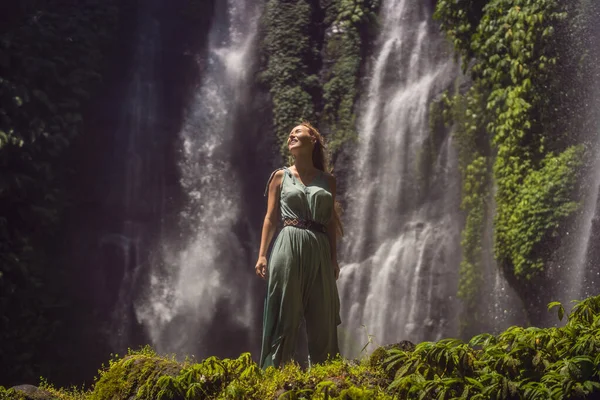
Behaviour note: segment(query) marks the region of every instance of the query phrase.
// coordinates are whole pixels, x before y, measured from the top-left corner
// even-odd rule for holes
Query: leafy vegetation
[[[293,362],[280,369],[269,368],[263,372],[246,352],[236,359],[208,358],[200,362],[189,360],[178,362],[172,358],[159,356],[147,347],[121,358],[115,357],[100,373],[91,389],[58,390],[43,381],[41,388],[60,399],[68,400],[137,399],[315,399],[446,399],[459,398],[482,399],[592,399],[600,394],[600,295],[576,303],[565,326],[541,329],[513,326],[498,335],[480,334],[466,342],[456,339],[444,339],[437,342],[424,342],[414,346],[406,342],[377,349],[370,357],[360,362],[335,359],[304,371]],[[557,309],[559,320],[564,318],[564,306],[554,301],[547,309]],[[17,394],[0,388],[0,398],[19,399]]]
[[[392,350],[384,363],[386,370],[394,373],[395,379],[389,387],[401,397],[444,399],[454,398],[487,399],[577,399],[592,398],[600,393],[600,367],[598,327],[600,323],[600,295],[577,303],[569,316],[566,326],[558,328],[526,328],[514,326],[498,335],[482,334],[474,337],[467,343],[453,339],[442,340],[436,343],[420,343],[413,352]],[[558,307],[560,320],[565,309],[558,303],[550,303],[549,309]]]
[[[449,121],[455,124],[463,181],[463,209],[468,213],[462,241],[463,251],[459,295],[465,302],[468,316],[476,308],[482,273],[481,255],[485,216],[489,209],[491,187],[495,185],[494,254],[499,264],[508,274],[525,283],[542,276],[563,231],[578,208],[579,185],[586,155],[584,146],[578,144],[582,130],[570,110],[584,105],[574,91],[584,86],[582,68],[587,54],[580,44],[575,55],[565,50],[585,28],[586,22],[577,18],[578,2],[558,0],[523,0],[451,1],[439,0],[434,14],[463,59],[463,67],[470,75],[472,84],[469,90],[448,98]]]
[[[324,71],[322,124],[329,132],[329,143],[330,151],[334,152],[349,140],[356,140],[356,119],[354,111],[354,104],[357,97],[361,63],[364,50],[364,43],[369,37],[369,30],[377,24],[377,17],[375,13],[379,5],[379,0],[344,0],[333,3],[328,10],[328,17],[325,22],[329,28],[325,38],[324,59],[333,65]]]
[[[468,62],[474,54],[471,49],[471,42],[472,36],[476,31],[478,25],[481,18],[483,7],[489,0],[439,0],[436,5],[435,17],[440,21],[442,30],[446,32],[465,62]]]
[[[291,2],[278,0],[269,0],[262,22],[263,35],[261,52],[264,56],[261,79],[269,89],[273,105],[273,124],[282,155],[287,155],[285,143],[290,128],[304,119],[320,122],[321,131],[329,136],[332,151],[338,148],[348,140],[355,137],[355,126],[354,103],[356,99],[359,73],[369,34],[369,28],[375,24],[378,0],[327,0],[320,6],[304,0]]]
[[[49,318],[49,310],[60,303],[54,292],[60,291],[61,267],[53,265],[50,254],[55,243],[48,239],[53,237],[66,204],[63,187],[67,166],[62,158],[66,150],[82,128],[84,105],[91,95],[91,91],[100,81],[105,50],[115,31],[118,14],[117,1],[86,0],[78,3],[59,1],[40,2],[22,1],[6,7],[6,20],[0,34],[0,168],[4,172],[0,176],[0,316],[0,357],[5,367],[11,366],[10,370],[3,373],[5,379],[30,376],[34,369],[34,354],[42,352],[41,348],[52,335],[56,322]]]
[[[549,191],[544,185],[551,181],[567,190],[573,188],[577,179],[577,161],[582,153],[574,148],[559,149],[555,152],[548,148],[553,136],[562,134],[550,129],[538,115],[545,106],[543,86],[550,80],[551,66],[557,63],[556,49],[551,48],[551,39],[555,26],[567,16],[560,12],[559,4],[553,0],[532,4],[514,5],[490,3],[486,8],[482,24],[489,24],[494,33],[485,33],[484,27],[480,28],[472,46],[481,56],[482,61],[473,67],[473,73],[489,81],[486,110],[491,113],[491,120],[487,127],[493,143],[497,148],[497,154],[494,164],[494,176],[497,187],[496,199],[497,211],[495,226],[495,256],[504,265],[511,265],[513,274],[530,279],[541,269],[545,261],[537,256],[543,250],[535,250],[564,220],[575,208],[568,204],[574,194],[571,190],[559,197],[543,196],[531,204],[528,195],[532,193],[543,193]],[[514,210],[519,207],[528,209],[527,214],[545,213],[544,217],[537,219],[529,218],[527,226],[515,224]],[[567,169],[558,176],[551,176],[556,172],[546,166],[566,161]],[[538,175],[548,173],[544,178],[530,178],[530,174]],[[503,49],[503,57],[496,53],[499,46]],[[506,7],[508,11],[501,14],[501,7]]]
[[[291,127],[302,119],[314,120],[315,113],[313,97],[318,90],[319,85],[315,67],[318,57],[318,48],[311,31],[311,25],[313,9],[307,1],[287,2],[276,0],[270,0],[266,5],[262,25],[266,33],[263,40],[263,53],[267,55],[266,68],[262,74],[262,78],[269,87],[273,104],[273,121],[276,135],[282,151],[285,155],[285,143]]]

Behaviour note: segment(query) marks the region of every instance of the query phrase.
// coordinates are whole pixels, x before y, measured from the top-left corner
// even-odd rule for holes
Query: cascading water
[[[572,300],[580,300],[587,297],[598,294],[598,284],[600,284],[600,268],[598,268],[598,240],[600,236],[600,131],[600,115],[598,111],[600,104],[600,70],[597,63],[589,63],[594,66],[595,71],[588,71],[591,76],[587,83],[593,105],[587,106],[587,125],[591,131],[591,138],[590,142],[593,148],[592,164],[589,169],[590,173],[585,181],[586,187],[586,194],[583,200],[583,208],[578,223],[579,230],[575,235],[573,254],[566,269],[568,274],[568,287],[562,301],[566,304]],[[598,59],[597,53],[593,51],[592,56]],[[591,47],[594,41],[589,38]]]
[[[431,12],[426,3],[401,0],[390,0],[383,3],[381,14],[383,27],[359,124],[360,141],[355,165],[349,179],[350,184],[347,229],[350,235],[343,247],[343,259],[351,262],[343,266],[339,284],[342,301],[342,327],[339,333],[344,355],[355,355],[368,340],[364,333],[369,333],[377,344],[393,343],[403,339],[415,341],[440,338],[444,334],[455,330],[452,325],[457,281],[456,273],[460,259],[460,179],[451,139],[445,137],[433,161],[432,176],[418,178],[419,158],[427,156],[423,145],[429,134],[429,105],[433,97],[450,86],[458,72],[446,43],[431,20]],[[419,187],[428,179],[432,180],[426,196],[419,195]]]
[[[577,29],[568,36],[564,45],[568,56],[579,61],[577,70],[569,70],[574,76],[579,75],[585,78],[574,79],[580,86],[577,92],[581,103],[572,119],[572,124],[583,137],[588,149],[589,161],[586,170],[587,174],[581,182],[583,191],[580,210],[574,229],[570,232],[565,232],[564,243],[551,272],[553,279],[559,283],[554,300],[560,300],[568,309],[573,305],[572,300],[580,300],[593,295],[597,295],[600,282],[600,245],[600,172],[600,115],[598,111],[600,104],[600,76],[598,44],[600,37],[600,28],[597,21],[600,16],[600,7],[597,2],[582,0],[575,2],[576,10],[572,18]],[[584,53],[585,57],[580,56]]]
[[[593,262],[589,258],[590,249],[594,231],[593,226],[598,223],[599,208],[598,210],[600,187],[600,157],[596,156],[594,163],[591,169],[592,172],[590,182],[589,189],[584,201],[584,206],[580,221],[580,232],[578,236],[580,239],[575,243],[574,256],[572,262],[572,267],[568,269],[569,284],[566,292],[566,296],[563,300],[565,303],[571,300],[579,300],[595,294],[595,290],[597,290],[591,282],[587,282],[586,273]]]
[[[258,1],[230,0],[218,3],[209,38],[208,56],[198,60],[199,67],[204,69],[202,81],[191,101],[181,134],[180,166],[182,187],[187,196],[187,203],[181,213],[181,225],[190,233],[177,241],[178,245],[164,245],[164,263],[154,265],[149,278],[149,291],[136,304],[137,315],[147,328],[153,343],[159,351],[200,356],[215,350],[206,348],[208,332],[216,326],[228,326],[227,333],[234,336],[240,331],[250,331],[249,326],[254,323],[249,286],[227,284],[236,274],[235,267],[249,258],[234,229],[240,218],[241,195],[238,189],[240,185],[231,164],[236,114],[249,86],[247,73],[254,47],[260,5]]]

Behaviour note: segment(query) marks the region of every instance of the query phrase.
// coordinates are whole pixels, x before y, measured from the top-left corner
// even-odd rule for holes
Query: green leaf
[[[563,307],[562,303],[556,301],[548,304],[548,311],[551,311],[553,307],[558,307],[558,317],[561,322],[565,312],[564,305]]]

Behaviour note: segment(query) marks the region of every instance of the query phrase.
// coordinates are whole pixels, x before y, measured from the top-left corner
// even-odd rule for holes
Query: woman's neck
[[[309,156],[298,156],[295,158],[294,165],[299,174],[302,175],[306,173],[311,173],[315,168],[312,159],[312,155],[307,155]]]

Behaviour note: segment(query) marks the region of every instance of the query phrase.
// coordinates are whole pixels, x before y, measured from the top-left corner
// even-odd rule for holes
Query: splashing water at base
[[[181,134],[181,153],[180,164],[182,188],[187,195],[187,204],[181,213],[181,224],[190,234],[176,241],[180,246],[164,245],[162,265],[155,265],[150,275],[148,295],[138,303],[136,308],[138,316],[145,324],[158,351],[200,355],[215,349],[207,349],[204,340],[210,329],[222,324],[248,330],[252,320],[252,302],[248,301],[249,291],[228,284],[238,262],[248,258],[235,232],[235,226],[239,219],[241,199],[237,190],[238,184],[230,163],[230,158],[236,110],[247,87],[246,67],[252,54],[260,8],[251,1],[229,0],[224,14],[215,18],[211,29],[209,47],[202,84],[194,95]]]

